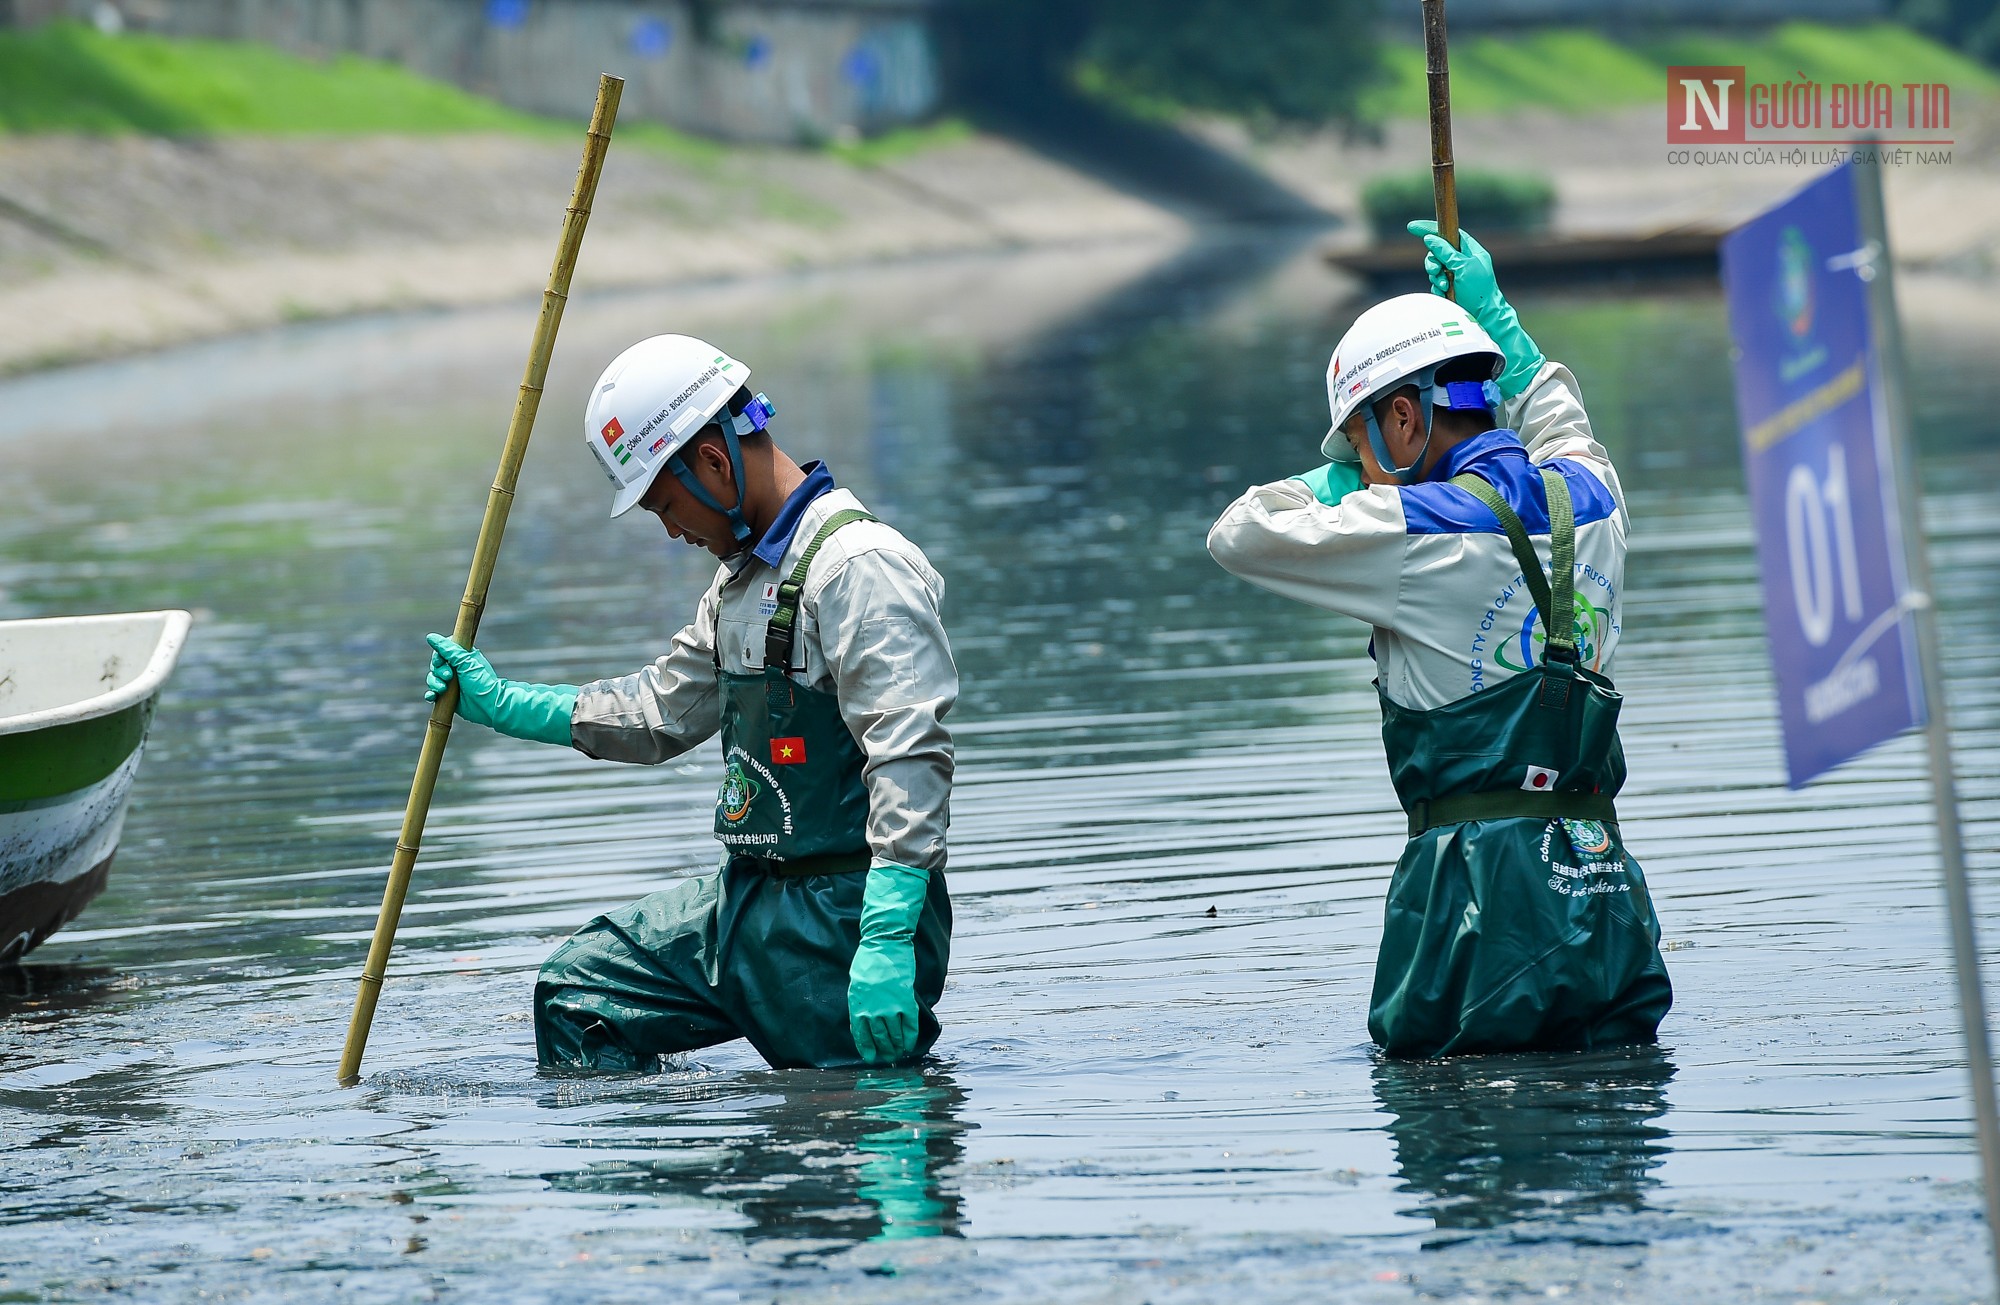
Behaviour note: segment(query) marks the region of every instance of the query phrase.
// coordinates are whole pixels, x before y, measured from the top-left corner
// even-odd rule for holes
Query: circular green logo
[[[1561,823],[1574,849],[1580,853],[1593,856],[1600,855],[1610,851],[1613,841],[1606,827],[1597,821],[1585,820],[1573,820],[1565,818]]]
[[[760,788],[746,773],[737,762],[730,761],[717,800],[718,811],[726,822],[733,824],[741,822],[748,814],[752,803]]]

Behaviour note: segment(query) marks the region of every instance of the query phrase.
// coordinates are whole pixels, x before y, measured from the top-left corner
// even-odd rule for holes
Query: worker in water
[[[1545,360],[1496,286],[1491,260],[1469,235],[1456,250],[1422,222],[1434,292],[1393,298],[1362,313],[1339,343],[1327,374],[1332,424],[1321,450],[1333,462],[1303,476],[1249,489],[1213,525],[1207,544],[1221,566],[1267,590],[1369,623],[1390,775],[1408,819],[1409,841],[1391,881],[1368,1019],[1371,1037],[1393,1056],[1586,1047],[1651,1039],[1672,1001],[1654,914],[1640,867],[1626,852],[1613,800],[1626,777],[1610,668],[1620,632],[1627,517],[1618,475],[1592,430],[1570,371]]]
[[[434,633],[427,697],[458,681],[458,715],[513,737],[569,746],[595,758],[658,765],[720,733],[724,766],[713,827],[726,852],[720,867],[592,920],[556,950],[539,972],[533,1017],[542,1066],[627,1071],[653,1067],[659,1057],[745,1037],[773,1067],[908,1063],[927,1052],[940,1032],[933,1010],[945,981],[952,916],[943,875],[954,747],[942,721],[957,697],[957,676],[939,613],[942,582],[918,547],[868,513],[819,461],[798,466],[771,439],[772,403],[747,387],[748,369],[707,342],[668,334],[633,344],[601,374],[586,410],[584,441],[614,484],[613,518],[637,506],[655,515],[671,537],[712,552],[721,562],[691,621],[650,667],[577,687],[503,681],[481,654]]]

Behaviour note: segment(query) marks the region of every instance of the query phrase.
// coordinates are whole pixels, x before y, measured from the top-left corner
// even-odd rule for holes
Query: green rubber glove
[[[514,738],[566,746],[571,745],[571,717],[579,691],[576,686],[534,684],[501,679],[481,653],[461,647],[445,635],[431,633],[425,639],[434,652],[426,683],[425,699],[434,701],[455,677],[460,686],[456,715]]]
[[[1320,503],[1330,506],[1338,504],[1347,494],[1362,488],[1364,484],[1359,464],[1334,462],[1290,478],[1308,485]]]
[[[1407,231],[1422,238],[1427,250],[1425,268],[1434,294],[1446,295],[1446,271],[1451,272],[1453,297],[1494,340],[1506,357],[1505,369],[1497,379],[1503,398],[1512,399],[1528,387],[1546,359],[1522,327],[1517,314],[1499,290],[1491,256],[1466,230],[1459,230],[1461,249],[1454,249],[1439,235],[1436,221],[1422,220],[1409,222]]]
[[[914,931],[925,901],[930,872],[893,864],[880,864],[868,870],[860,926],[860,944],[850,967],[848,998],[851,1034],[861,1058],[868,1063],[894,1063],[909,1058],[918,1039],[918,1011],[915,994]]]

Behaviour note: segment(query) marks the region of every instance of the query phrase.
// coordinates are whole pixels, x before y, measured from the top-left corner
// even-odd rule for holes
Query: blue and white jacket
[[[1547,507],[1537,465],[1555,467],[1565,478],[1573,501],[1576,525],[1576,625],[1583,665],[1608,675],[1619,636],[1628,519],[1617,473],[1593,435],[1574,378],[1565,367],[1550,362],[1498,415],[1503,427],[1455,446],[1424,482],[1407,487],[1367,486],[1325,505],[1297,478],[1253,487],[1227,509],[1208,534],[1208,550],[1225,569],[1270,591],[1370,623],[1380,683],[1392,701],[1414,710],[1441,706],[1492,686],[1538,663],[1544,638],[1540,619],[1503,530],[1490,510],[1447,480],[1473,470],[1493,483],[1533,535],[1545,568],[1549,555]]]

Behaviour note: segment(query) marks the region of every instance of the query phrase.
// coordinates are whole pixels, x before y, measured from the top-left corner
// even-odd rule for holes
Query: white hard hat
[[[1432,293],[1413,293],[1385,300],[1360,315],[1342,338],[1327,369],[1327,385],[1332,423],[1322,447],[1323,455],[1340,462],[1358,462],[1358,454],[1340,430],[1356,409],[1444,362],[1469,355],[1491,354],[1493,378],[1498,376],[1505,365],[1504,354],[1488,334],[1456,303]]]
[[[747,367],[702,340],[683,335],[667,334],[647,338],[627,348],[602,372],[586,408],[583,439],[616,487],[611,516],[616,518],[634,507],[671,458],[722,410],[751,375]]]

